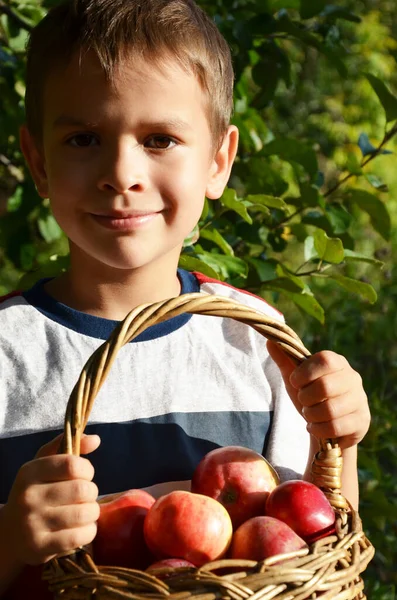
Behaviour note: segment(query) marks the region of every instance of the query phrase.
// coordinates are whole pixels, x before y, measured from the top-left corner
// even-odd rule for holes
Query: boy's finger
[[[85,455],[90,453],[96,450],[99,446],[101,442],[99,435],[93,434],[88,435],[84,434],[81,439],[80,452]]]
[[[342,356],[330,351],[321,351],[311,356],[295,369],[290,379],[292,385],[296,388],[300,388],[321,377],[327,374],[344,370],[346,367],[350,367],[346,359]]]
[[[51,483],[40,486],[42,495],[45,499],[46,505],[56,507],[75,504],[96,502],[99,493],[98,488],[94,482],[83,479],[77,479],[79,480],[67,481],[62,481],[55,484]]]
[[[55,438],[46,444],[41,447],[37,453],[35,458],[38,458],[55,455],[59,450],[63,436],[63,432]],[[100,440],[99,436],[95,434],[91,435],[83,434],[81,440],[81,454],[88,454],[92,452],[97,449],[100,444]]]
[[[304,406],[308,407],[320,404],[327,400],[339,397],[343,395],[347,394],[351,391],[354,380],[354,371],[348,379],[344,371],[340,371],[325,375],[319,378],[300,389],[298,393],[299,402]],[[353,411],[356,397],[354,396],[350,400]]]
[[[94,474],[94,468],[88,459],[78,456],[61,454],[52,456],[39,458],[27,463],[22,467],[20,472],[22,477],[30,482],[43,483],[47,483],[65,481],[76,479],[84,479],[92,482]]]

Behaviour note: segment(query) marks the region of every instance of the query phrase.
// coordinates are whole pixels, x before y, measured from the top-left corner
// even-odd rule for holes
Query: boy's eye
[[[145,141],[145,146],[152,149],[168,149],[174,147],[176,144],[175,140],[168,136],[162,135],[156,135],[149,138]]]
[[[78,134],[73,136],[68,140],[68,144],[75,147],[89,147],[97,144],[98,142],[97,138],[92,134]]]

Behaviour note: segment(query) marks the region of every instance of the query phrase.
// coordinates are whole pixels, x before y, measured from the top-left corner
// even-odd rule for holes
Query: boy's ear
[[[233,125],[230,125],[223,139],[220,147],[212,160],[209,177],[206,190],[206,197],[210,199],[218,199],[223,193],[229,179],[231,170],[236,156],[238,145],[239,133],[237,127]]]
[[[27,125],[22,125],[20,129],[20,146],[39,194],[43,198],[48,198],[48,191],[47,176],[45,168],[44,153],[38,146],[36,142],[26,126]]]

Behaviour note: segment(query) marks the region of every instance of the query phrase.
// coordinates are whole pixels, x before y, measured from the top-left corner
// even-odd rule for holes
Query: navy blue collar
[[[24,292],[23,296],[29,304],[52,320],[64,326],[81,334],[103,340],[107,340],[119,322],[87,314],[73,309],[57,301],[45,291],[44,285],[50,278],[39,280],[31,289]],[[167,321],[151,326],[132,341],[132,343],[150,340],[167,335],[178,329],[187,323],[193,315],[185,313]],[[195,276],[187,271],[179,269],[177,273],[181,284],[181,295],[200,291],[199,283]]]

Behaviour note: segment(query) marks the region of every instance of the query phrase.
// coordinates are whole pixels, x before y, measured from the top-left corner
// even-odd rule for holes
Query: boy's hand
[[[278,366],[282,375],[288,392],[295,406],[308,423],[307,429],[315,438],[336,438],[342,449],[351,447],[359,443],[367,433],[370,423],[370,413],[366,394],[363,388],[361,376],[352,368],[344,357],[330,351],[322,351],[313,355],[297,367],[293,362],[280,348],[276,343],[268,341],[268,347],[269,353]]]
[[[54,440],[41,448],[35,459],[22,466],[17,475],[7,503],[2,509],[1,534],[8,540],[9,548],[18,563],[34,565],[46,562],[59,554],[90,543],[96,535],[96,524],[100,510],[97,502],[98,488],[92,481],[95,470],[87,459],[78,456],[54,455],[59,447],[61,436]],[[82,437],[81,444],[81,452],[87,454],[96,449],[101,441],[96,434]]]

